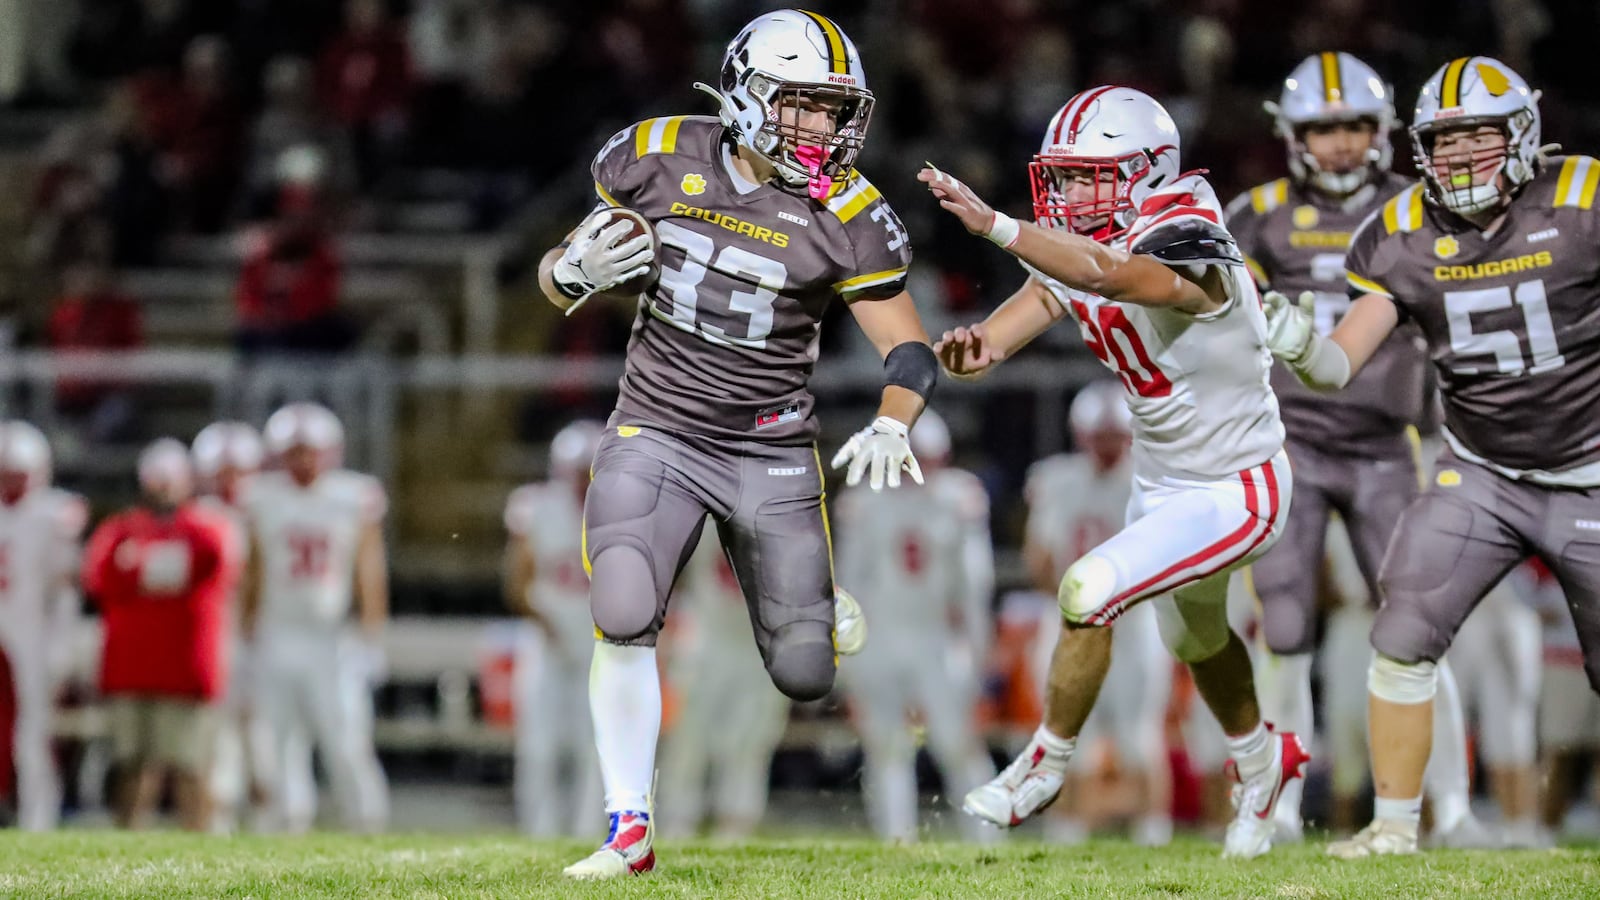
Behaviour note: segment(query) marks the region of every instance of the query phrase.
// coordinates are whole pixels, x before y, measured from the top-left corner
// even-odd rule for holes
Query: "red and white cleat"
[[[565,868],[562,873],[567,877],[581,880],[598,880],[641,874],[651,871],[655,865],[653,846],[654,827],[649,812],[624,811],[610,814],[610,833],[600,848],[589,856]]]
[[[1009,828],[1019,825],[1029,817],[1053,803],[1062,789],[1067,757],[1051,757],[1036,737],[1012,763],[992,780],[965,794],[963,810],[998,827]]]
[[[1275,744],[1272,762],[1260,772],[1248,778],[1242,778],[1235,762],[1231,759],[1224,765],[1228,776],[1236,782],[1232,792],[1232,800],[1237,814],[1226,830],[1223,858],[1251,859],[1265,854],[1273,845],[1276,830],[1275,810],[1284,788],[1291,780],[1304,777],[1304,767],[1311,759],[1294,733],[1284,732],[1270,735]]]

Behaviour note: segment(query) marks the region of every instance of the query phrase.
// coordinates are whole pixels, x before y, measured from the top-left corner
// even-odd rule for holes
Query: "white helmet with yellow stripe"
[[[1326,51],[1311,56],[1299,63],[1285,80],[1279,101],[1263,104],[1274,117],[1275,132],[1286,142],[1290,171],[1298,183],[1308,183],[1334,196],[1347,196],[1368,182],[1376,172],[1388,171],[1392,163],[1391,133],[1396,118],[1392,90],[1370,66],[1348,53]],[[1307,126],[1364,120],[1372,122],[1375,132],[1360,168],[1349,172],[1324,171],[1307,147],[1303,137]]]
[[[696,83],[696,87],[717,96],[721,104],[721,118],[740,143],[773,164],[785,183],[809,186],[812,196],[821,199],[836,185],[849,179],[866,134],[874,102],[856,46],[832,20],[813,12],[785,9],[761,15],[746,25],[724,50],[719,89]],[[799,105],[806,102],[823,104],[834,113],[832,132],[781,122],[779,110],[786,104]]]
[[[1541,123],[1538,106],[1539,92],[1530,89],[1524,79],[1504,64],[1489,57],[1475,56],[1456,59],[1437,70],[1423,85],[1410,131],[1416,162],[1431,200],[1456,213],[1471,215],[1507,203],[1519,188],[1535,177],[1540,157]],[[1461,154],[1459,158],[1435,161],[1433,152],[1436,139],[1443,131],[1468,130],[1484,126],[1498,127],[1506,137],[1505,149],[1484,153]]]

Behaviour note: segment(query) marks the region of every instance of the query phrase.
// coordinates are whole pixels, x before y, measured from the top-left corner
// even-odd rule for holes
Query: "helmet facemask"
[[[1483,116],[1448,120],[1416,126],[1411,131],[1415,159],[1430,198],[1442,207],[1461,215],[1470,215],[1504,207],[1519,187],[1534,177],[1533,166],[1516,153],[1520,135],[1532,122],[1532,112],[1521,110],[1510,116]],[[1438,136],[1445,131],[1476,131],[1485,126],[1496,128],[1505,140],[1501,147],[1475,149],[1453,154],[1450,160],[1435,160],[1434,149]]]
[[[730,64],[724,67],[722,96],[735,108],[750,102],[758,108],[761,124],[754,134],[738,133],[739,141],[773,165],[781,179],[792,186],[807,185],[810,196],[821,201],[852,176],[855,161],[864,143],[875,99],[869,90],[844,86],[786,82],[749,68],[737,75]],[[796,123],[784,123],[784,108],[803,110],[818,103],[835,111],[833,131],[805,128]]]
[[[1374,116],[1361,116],[1353,119],[1331,119],[1300,122],[1288,127],[1285,137],[1291,171],[1296,180],[1332,197],[1339,198],[1349,197],[1371,181],[1389,166],[1387,137],[1384,123]],[[1310,148],[1306,138],[1307,129],[1320,125],[1345,124],[1351,122],[1364,122],[1372,127],[1368,149],[1362,152],[1360,163],[1349,171],[1333,171],[1325,169]]]
[[[1150,171],[1152,160],[1148,152],[1142,150],[1116,157],[1087,157],[1039,154],[1029,166],[1035,222],[1041,227],[1059,228],[1090,237],[1104,244],[1124,233],[1133,221],[1136,211],[1131,195],[1133,186]],[[1066,199],[1070,181],[1089,180],[1095,185],[1094,200],[1070,202]]]

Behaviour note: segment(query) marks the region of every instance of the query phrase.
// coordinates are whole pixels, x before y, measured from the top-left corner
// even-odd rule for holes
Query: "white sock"
[[[1308,752],[1312,750],[1314,708],[1311,687],[1313,654],[1274,655],[1267,654],[1257,672],[1263,718],[1274,723],[1278,731],[1294,732]],[[1277,806],[1277,819],[1286,822],[1299,822],[1304,783],[1303,779],[1293,779],[1285,786]]]
[[[1042,767],[1058,773],[1063,773],[1075,749],[1076,738],[1063,738],[1051,733],[1045,725],[1041,724],[1034,733],[1033,740],[1045,749],[1045,754],[1040,764]]]
[[[649,811],[656,747],[663,713],[655,647],[623,646],[597,640],[591,666],[589,690],[590,707],[605,793],[605,812]]]
[[[1374,819],[1408,823],[1415,829],[1420,820],[1421,810],[1421,796],[1411,798],[1399,799],[1376,797],[1374,801]]]
[[[1470,815],[1469,782],[1466,729],[1457,684],[1448,663],[1441,659],[1437,664],[1437,691],[1434,701],[1433,742],[1425,777],[1425,792],[1431,800],[1435,831],[1442,833],[1452,831]]]
[[[1247,734],[1236,736],[1231,735],[1225,736],[1230,756],[1234,760],[1241,778],[1248,779],[1266,770],[1272,763],[1274,747],[1271,733],[1266,728],[1264,722],[1259,724]]]

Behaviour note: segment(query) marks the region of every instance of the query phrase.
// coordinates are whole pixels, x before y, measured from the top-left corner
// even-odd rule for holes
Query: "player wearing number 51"
[[[1405,512],[1387,549],[1379,579],[1384,599],[1371,631],[1375,654],[1368,679],[1376,818],[1369,828],[1329,849],[1341,858],[1415,851],[1420,788],[1429,751],[1437,666],[1466,616],[1509,569],[1529,555],[1539,556],[1559,579],[1581,634],[1590,684],[1600,690],[1600,375],[1600,216],[1594,209],[1600,162],[1584,156],[1546,158],[1542,153],[1538,93],[1496,59],[1469,56],[1441,66],[1422,87],[1410,133],[1421,179],[1356,230],[1345,265],[1353,301],[1343,321],[1326,337],[1315,334],[1306,313],[1279,296],[1269,295],[1270,345],[1310,386],[1326,389],[1343,387],[1399,324],[1414,320],[1428,342],[1443,398],[1445,447],[1437,463],[1434,484]]]
[[[599,851],[566,870],[572,878],[606,878],[652,868],[651,782],[661,711],[654,648],[671,588],[710,515],[746,598],[760,654],[776,687],[795,700],[813,700],[832,689],[837,652],[851,653],[863,641],[859,606],[835,590],[809,377],[816,361],[820,322],[829,304],[841,298],[885,360],[885,383],[877,416],[832,458],[853,486],[869,471],[871,488],[898,487],[902,471],[923,480],[906,437],[937,381],[938,365],[905,284],[912,251],[903,227],[880,193],[855,167],[875,104],[856,47],[832,20],[813,13],[781,9],[755,18],[727,45],[717,86],[696,85],[717,99],[719,117],[673,116],[647,120],[620,132],[601,148],[592,165],[598,206],[540,265],[540,287],[562,309],[601,293],[624,296],[638,308],[617,407],[596,454],[585,509],[585,550],[591,574],[590,604],[598,636],[589,691],[612,834]]]
[[[1064,624],[1049,666],[1045,720],[1026,749],[996,780],[966,795],[965,809],[999,826],[1014,826],[1049,803],[1061,789],[1064,768],[1110,668],[1111,624],[1133,604],[1153,600],[1162,639],[1193,672],[1196,686],[1229,737],[1237,816],[1227,831],[1224,856],[1250,858],[1271,849],[1273,809],[1286,784],[1301,776],[1306,756],[1294,734],[1274,732],[1259,716],[1249,654],[1225,618],[1228,573],[1269,549],[1281,533],[1292,490],[1278,405],[1268,383],[1271,361],[1260,300],[1210,186],[1199,174],[1180,170],[1178,130],[1160,103],[1133,89],[1106,86],[1075,95],[1048,123],[1040,152],[1029,167],[1035,223],[1021,223],[995,211],[957,179],[929,165],[917,177],[969,229],[1017,255],[1029,277],[1021,287],[981,324],[946,332],[935,348],[948,372],[975,378],[1065,316],[1074,317],[1089,347],[1120,379],[1133,420],[1134,483],[1124,528],[1068,566],[1057,593]]]

